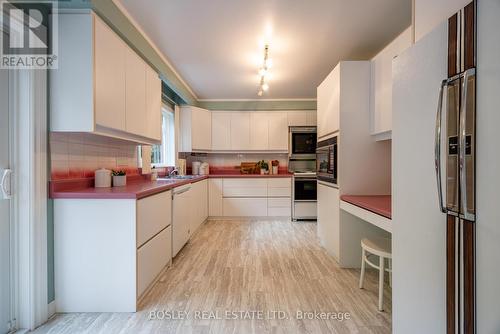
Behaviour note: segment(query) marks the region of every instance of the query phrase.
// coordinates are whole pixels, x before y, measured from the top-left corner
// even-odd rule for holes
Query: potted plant
[[[258,162],[258,166],[260,169],[260,174],[267,174],[268,172],[269,167],[268,163],[263,160],[262,160]]]
[[[273,160],[271,161],[272,169],[272,174],[278,174],[279,161],[277,160]]]
[[[116,187],[121,186],[125,186],[126,184],[126,172],[123,170],[114,170],[112,171],[113,181],[113,186]]]

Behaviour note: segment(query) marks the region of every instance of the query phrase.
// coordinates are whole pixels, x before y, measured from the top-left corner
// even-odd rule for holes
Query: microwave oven
[[[337,185],[338,153],[337,142],[338,144],[338,137],[334,135],[334,137],[318,142],[316,153],[316,165],[317,179],[323,181],[331,183]]]

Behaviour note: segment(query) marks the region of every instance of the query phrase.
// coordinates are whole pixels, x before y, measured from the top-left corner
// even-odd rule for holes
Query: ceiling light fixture
[[[264,92],[268,90],[269,86],[267,82],[266,83],[266,78],[269,74],[269,70],[272,64],[271,60],[269,57],[269,46],[267,43],[265,46],[264,52],[264,56],[263,65],[259,70],[260,82],[259,87],[258,96],[262,96]]]

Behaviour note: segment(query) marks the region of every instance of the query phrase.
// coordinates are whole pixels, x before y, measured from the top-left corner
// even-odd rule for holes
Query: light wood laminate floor
[[[244,220],[240,221],[208,221],[203,225],[174,260],[172,267],[167,270],[142,302],[140,313],[94,313],[60,314],[53,317],[48,323],[37,329],[36,333],[236,333],[391,333],[391,304],[390,291],[386,283],[385,300],[385,312],[377,312],[377,272],[367,270],[364,290],[358,288],[359,270],[339,268],[338,264],[320,246],[316,234],[316,223],[272,220]],[[338,312],[347,312],[351,315],[349,320],[297,320],[297,311]],[[254,319],[229,320],[226,311],[263,311],[262,315],[254,312]],[[175,312],[189,312],[174,315],[185,316],[183,320],[150,320],[150,311],[158,311],[157,315],[161,316]],[[206,317],[219,317],[223,319],[195,319],[196,311],[207,311]],[[274,318],[272,311],[279,311]],[[278,315],[287,317],[277,320]],[[249,312],[240,316],[251,316]]]

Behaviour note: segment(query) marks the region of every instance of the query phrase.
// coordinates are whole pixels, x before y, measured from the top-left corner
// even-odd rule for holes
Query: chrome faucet
[[[178,169],[176,167],[171,171],[169,173],[169,177],[172,177],[174,175],[178,175],[179,173]]]

